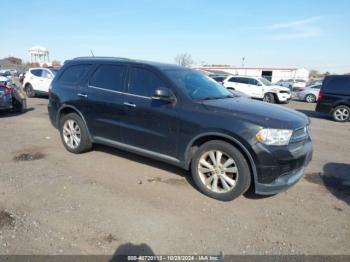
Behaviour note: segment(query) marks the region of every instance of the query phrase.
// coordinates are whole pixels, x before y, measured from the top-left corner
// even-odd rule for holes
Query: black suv
[[[331,114],[334,120],[340,122],[346,122],[350,120],[350,75],[335,75],[333,76],[327,76],[324,80],[321,88],[319,94],[318,103],[317,101],[316,111],[324,113]]]
[[[91,149],[94,142],[104,144],[170,163],[191,171],[195,183],[204,194],[217,199],[227,201],[242,195],[252,184],[257,194],[274,194],[283,190],[296,183],[303,175],[305,166],[309,163],[312,153],[312,145],[308,130],[309,120],[305,115],[289,109],[233,95],[222,86],[199,71],[173,65],[117,58],[101,58],[85,57],[67,61],[53,80],[48,109],[52,124],[59,129],[65,149],[73,153],[81,153]]]

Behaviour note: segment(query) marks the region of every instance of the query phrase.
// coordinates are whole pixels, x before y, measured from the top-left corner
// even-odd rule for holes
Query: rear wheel
[[[34,96],[35,98],[35,92],[31,84],[27,84],[25,88],[25,90],[27,97],[33,98]]]
[[[72,113],[65,115],[61,118],[60,125],[60,132],[62,141],[66,149],[70,152],[77,154],[82,153],[88,151],[92,148],[92,143],[89,137],[87,129],[83,121],[80,116],[75,113]]]
[[[346,122],[350,120],[350,108],[348,106],[342,105],[338,105],[334,110],[332,115],[334,120],[338,122]]]
[[[317,102],[316,101],[316,96],[312,94],[307,94],[305,98],[306,102],[311,103]]]
[[[263,98],[263,101],[269,103],[275,103],[275,99],[274,95],[270,93],[266,93]]]
[[[199,147],[192,160],[191,169],[192,176],[195,183],[199,190],[206,195],[213,198],[224,201],[229,201],[234,199],[246,192],[250,185],[251,179],[250,168],[245,158],[237,148],[226,142],[218,140],[214,140],[206,143]]]

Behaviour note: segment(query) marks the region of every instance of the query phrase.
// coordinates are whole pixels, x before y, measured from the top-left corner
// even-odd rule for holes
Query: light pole
[[[245,67],[245,57],[242,57],[242,67]]]

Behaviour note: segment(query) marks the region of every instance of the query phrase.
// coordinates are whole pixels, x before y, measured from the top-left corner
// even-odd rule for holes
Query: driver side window
[[[129,82],[129,93],[132,94],[148,97],[152,97],[154,95],[155,91],[157,88],[166,87],[163,81],[154,73],[148,70],[140,68],[134,68],[130,69]]]

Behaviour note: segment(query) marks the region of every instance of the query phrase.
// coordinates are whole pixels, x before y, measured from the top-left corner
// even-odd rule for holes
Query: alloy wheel
[[[67,146],[73,149],[75,149],[80,145],[81,139],[81,133],[80,128],[76,121],[72,120],[73,119],[69,119],[64,123],[63,128],[63,137],[65,142]]]
[[[236,163],[232,157],[225,153],[219,150],[213,150],[204,153],[201,157],[198,164],[198,173],[200,177],[201,181],[207,188],[216,193],[226,193],[232,190],[236,186],[239,173]]]
[[[334,115],[336,119],[336,120],[340,121],[344,121],[349,118],[349,114],[350,114],[349,110],[345,108],[338,108],[334,113]]]

